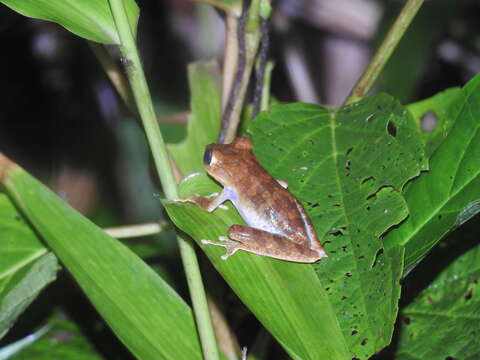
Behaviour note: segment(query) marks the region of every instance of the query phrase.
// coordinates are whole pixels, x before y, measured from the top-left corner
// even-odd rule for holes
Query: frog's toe
[[[223,255],[221,257],[222,260],[226,260],[235,253],[238,249],[238,248],[235,243],[231,242],[229,243],[227,243],[225,247],[227,250],[227,252]]]

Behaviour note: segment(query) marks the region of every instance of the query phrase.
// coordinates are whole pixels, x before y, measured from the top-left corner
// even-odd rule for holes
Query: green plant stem
[[[167,150],[159,128],[145,77],[135,41],[135,37],[129,23],[122,0],[109,0],[110,5],[121,43],[119,47],[126,67],[127,73],[137,106],[147,137],[160,180],[167,199],[175,200],[178,196],[176,183],[169,160]],[[208,310],[208,306],[194,247],[190,239],[177,236],[181,256],[186,276],[203,351],[205,359],[214,360],[218,359],[219,355],[212,324]]]
[[[173,227],[168,223],[161,223],[155,222],[153,223],[149,223],[133,225],[114,227],[106,228],[102,229],[108,234],[113,237],[118,239],[123,238],[127,238],[140,237],[157,234],[167,229]]]
[[[344,104],[350,104],[358,101],[368,94],[371,88],[374,84],[396,47],[424,1],[425,0],[408,0],[397,18],[363,74],[356,84],[347,98]]]
[[[270,102],[270,101],[271,79],[274,66],[273,62],[270,61],[266,64],[264,77],[263,81],[262,94],[261,108],[259,109],[262,111],[268,110]]]

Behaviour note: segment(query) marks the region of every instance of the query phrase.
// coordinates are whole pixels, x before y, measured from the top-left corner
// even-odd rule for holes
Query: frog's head
[[[249,139],[242,137],[238,137],[230,144],[211,144],[206,147],[203,160],[205,168],[209,174],[221,183],[227,185],[234,183],[235,179],[248,163],[253,161],[256,162],[255,156],[252,152],[252,145]]]

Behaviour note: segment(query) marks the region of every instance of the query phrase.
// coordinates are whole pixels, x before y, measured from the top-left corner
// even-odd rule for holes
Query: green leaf
[[[201,352],[193,317],[189,307],[153,270],[121,243],[108,235],[70,207],[49,190],[23,170],[3,159],[0,163],[0,173],[7,191],[38,232],[71,273],[95,307],[121,340],[139,359],[201,359]]]
[[[452,124],[450,131],[441,144],[437,147],[430,160],[430,171],[424,174],[406,188],[405,196],[410,212],[410,217],[397,228],[392,230],[385,238],[387,246],[405,245],[405,267],[410,269],[418,263],[445,234],[462,224],[480,211],[480,132],[480,123],[478,119],[480,112],[480,76],[476,75],[454,98],[446,110],[447,121]]]
[[[447,135],[454,122],[456,115],[452,116],[451,111],[451,104],[458,100],[458,96],[461,96],[461,88],[450,88],[431,97],[409,105],[408,108],[417,122],[424,140],[426,156],[430,157]]]
[[[215,267],[255,315],[271,332],[294,359],[311,359],[322,358],[335,360],[348,358],[349,354],[343,339],[338,336],[340,330],[327,298],[312,267],[307,265],[295,264],[266,258],[247,253],[239,253],[225,261],[219,258],[225,252],[217,247],[201,245]],[[174,222],[197,241],[204,238],[215,239],[220,235],[225,236],[229,226],[233,224],[242,224],[244,223],[230,203],[228,211],[218,209],[210,214],[189,203],[164,202],[165,207]],[[212,183],[209,191],[199,192],[204,195],[216,189],[216,185]],[[194,182],[205,176],[199,175],[190,180]]]
[[[58,266],[57,258],[50,252],[23,266],[11,274],[0,279],[0,339],[8,331],[15,321],[47,285],[56,279],[56,274]]]
[[[400,287],[398,282],[402,272],[402,248],[384,249],[380,237],[388,228],[404,219],[407,214],[406,207],[399,191],[405,182],[426,167],[421,139],[413,119],[407,111],[387,95],[378,95],[336,111],[307,104],[276,105],[255,119],[248,132],[253,134],[254,150],[262,165],[275,177],[288,182],[290,190],[304,205],[329,256],[314,265],[291,263],[239,252],[224,262],[219,257],[225,250],[207,245],[200,245],[214,265],[242,300],[284,347],[293,358],[306,359],[365,359],[389,343],[396,315]],[[230,203],[228,211],[220,209],[210,214],[189,203],[177,203],[167,202],[165,207],[174,222],[197,241],[225,236],[230,225],[243,222]],[[181,184],[182,196],[190,192],[204,194],[217,190],[218,186],[206,184],[205,176],[198,175]]]
[[[63,313],[56,312],[48,319],[47,332],[40,337],[37,336],[36,341],[25,344],[24,348],[12,359],[15,360],[27,360],[31,359],[40,360],[60,359],[65,360],[100,360],[104,358],[94,346],[77,324],[72,321]],[[94,338],[97,334],[89,334],[90,338]],[[19,341],[27,340],[31,335]]]
[[[219,69],[216,61],[210,61],[206,62],[197,62],[190,64],[188,70],[191,95],[191,107],[192,113],[189,119],[187,131],[187,137],[181,142],[177,144],[169,144],[168,147],[178,166],[184,175],[186,175],[203,170],[203,155],[206,144],[214,143],[219,130],[221,114],[221,86]]]
[[[16,319],[31,303],[45,286],[55,280],[57,268],[57,260],[41,243],[35,234],[25,222],[5,194],[0,194],[0,232],[1,236],[0,245],[0,338],[5,335]]]
[[[480,246],[478,245],[461,256],[444,270],[440,274],[417,298],[402,311],[402,325],[396,359],[402,360],[429,359],[454,359],[471,360],[478,359],[480,346]]]
[[[0,0],[0,2],[11,8],[13,10],[25,16],[35,18],[51,21],[59,24],[78,36],[94,41],[107,44],[121,44],[110,8],[108,0]],[[139,10],[134,0],[123,0],[133,35],[136,34]]]

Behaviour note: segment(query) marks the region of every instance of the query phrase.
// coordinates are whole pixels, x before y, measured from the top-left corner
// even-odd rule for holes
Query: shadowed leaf
[[[480,346],[480,247],[478,245],[461,256],[438,275],[436,279],[410,304],[402,311],[401,332],[396,358],[401,360],[442,359],[454,359],[471,360],[478,359]]]
[[[451,127],[444,139],[436,148],[430,159],[430,170],[406,188],[405,196],[410,212],[409,218],[397,228],[390,232],[385,239],[387,245],[392,246],[400,244],[405,245],[405,265],[408,271],[415,266],[445,234],[474,216],[480,209],[480,123],[478,119],[480,111],[480,76],[476,75],[460,92],[450,92],[454,98],[450,103],[445,111],[445,121]]]
[[[40,241],[37,236],[25,222],[23,218],[17,211],[5,194],[0,194],[0,316],[0,338],[7,332],[17,318],[31,303],[45,286],[55,280],[58,265],[55,256],[46,249]]]
[[[0,159],[0,177],[9,194],[43,239],[62,262],[78,283],[95,307],[120,339],[139,359],[201,359],[201,351],[192,313],[188,305],[147,265],[124,245],[111,237],[69,206],[25,171],[9,161],[2,155]]]

